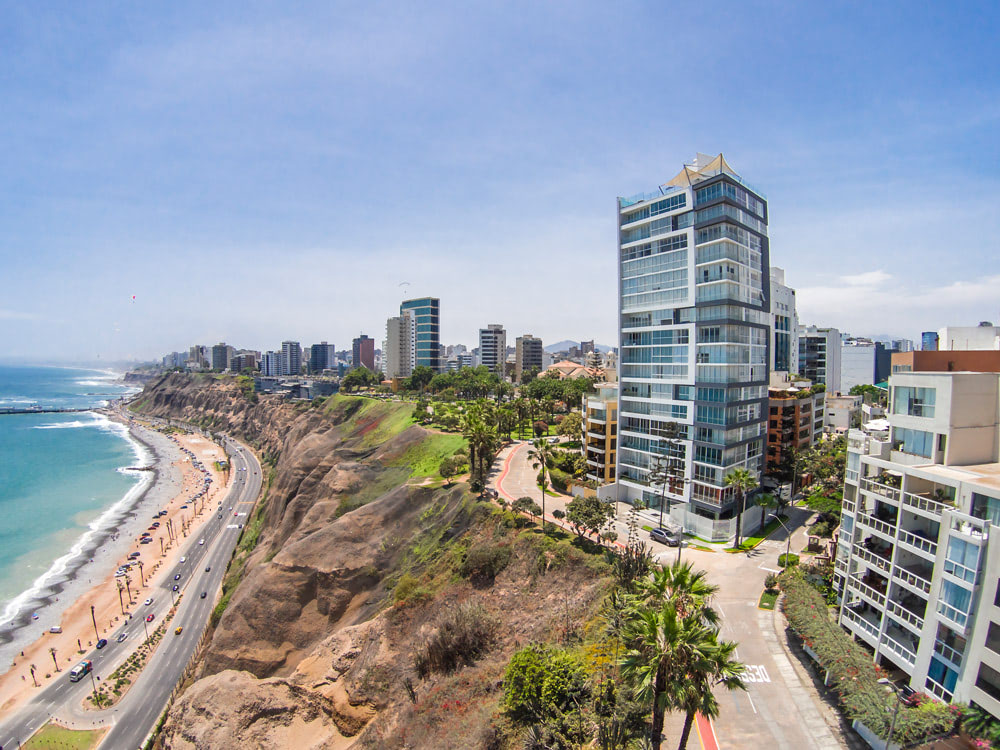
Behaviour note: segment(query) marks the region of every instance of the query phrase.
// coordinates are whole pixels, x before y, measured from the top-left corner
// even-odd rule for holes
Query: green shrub
[[[470,549],[467,553],[460,569],[461,574],[475,583],[491,583],[496,576],[509,564],[511,557],[511,547],[504,545],[494,545],[484,544]]]
[[[778,558],[778,563],[780,567],[786,568],[798,565],[799,561],[799,556],[795,554],[788,554],[782,553]]]
[[[567,482],[571,478],[569,474],[557,468],[551,468],[548,472],[552,486],[559,492],[566,493],[568,488]]]
[[[768,591],[775,591],[778,587],[778,576],[773,573],[769,573],[765,578],[764,583],[765,589]]]
[[[424,646],[414,655],[414,668],[422,679],[433,672],[449,672],[464,664],[471,664],[495,643],[499,621],[480,604],[466,602],[440,620],[435,631]]]
[[[571,654],[540,644],[532,644],[516,652],[512,657],[505,671],[503,684],[504,688],[503,709],[509,719],[523,725],[540,723],[554,715],[570,711],[585,702],[587,696],[586,675],[581,665]]]

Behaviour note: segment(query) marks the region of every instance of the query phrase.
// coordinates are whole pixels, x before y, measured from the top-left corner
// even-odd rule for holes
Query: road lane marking
[[[744,681],[752,683],[770,683],[771,679],[764,665],[759,664],[753,665],[745,665],[745,671],[743,677]]]

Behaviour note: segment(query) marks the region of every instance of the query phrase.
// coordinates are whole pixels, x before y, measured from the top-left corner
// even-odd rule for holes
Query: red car
[[[155,616],[154,614],[149,614],[145,619],[146,623],[152,622]]]

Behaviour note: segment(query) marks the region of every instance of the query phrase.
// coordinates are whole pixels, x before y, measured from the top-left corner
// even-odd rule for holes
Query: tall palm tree
[[[666,602],[673,603],[680,617],[699,616],[704,624],[716,627],[719,625],[719,615],[711,605],[711,598],[718,590],[718,586],[708,582],[706,571],[700,570],[696,571],[691,563],[675,562],[668,566],[662,566],[654,569],[651,576],[638,583],[640,598],[649,606],[661,606]]]
[[[549,444],[545,438],[536,438],[532,443],[532,447],[528,453],[528,458],[532,463],[532,467],[536,469],[540,469],[541,474],[540,481],[541,494],[542,498],[542,530],[545,531],[545,513],[547,464],[550,454],[550,449]]]
[[[697,649],[695,662],[691,663],[687,681],[675,683],[677,690],[671,691],[670,702],[685,713],[685,721],[677,750],[685,750],[696,714],[700,713],[708,719],[717,718],[720,709],[712,689],[720,684],[729,690],[747,689],[742,677],[746,666],[733,658],[737,644],[729,641],[718,642],[717,630]]]
[[[738,500],[736,510],[736,533],[735,546],[739,547],[741,543],[741,531],[742,515],[745,508],[745,500],[747,492],[757,487],[758,483],[754,474],[743,467],[731,470],[724,478],[725,486],[736,488]]]

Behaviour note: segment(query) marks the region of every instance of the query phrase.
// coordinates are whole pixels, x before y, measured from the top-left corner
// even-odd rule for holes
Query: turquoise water
[[[123,428],[92,412],[61,414],[0,414],[0,624],[13,615],[14,600],[28,598],[27,591],[45,574],[54,574],[57,560],[67,554],[105,510],[116,503],[141,480],[134,474],[121,473],[118,468],[136,465],[141,460]],[[0,407],[85,408],[99,406],[127,391],[125,387],[110,382],[113,376],[98,371],[40,367],[0,367]]]

